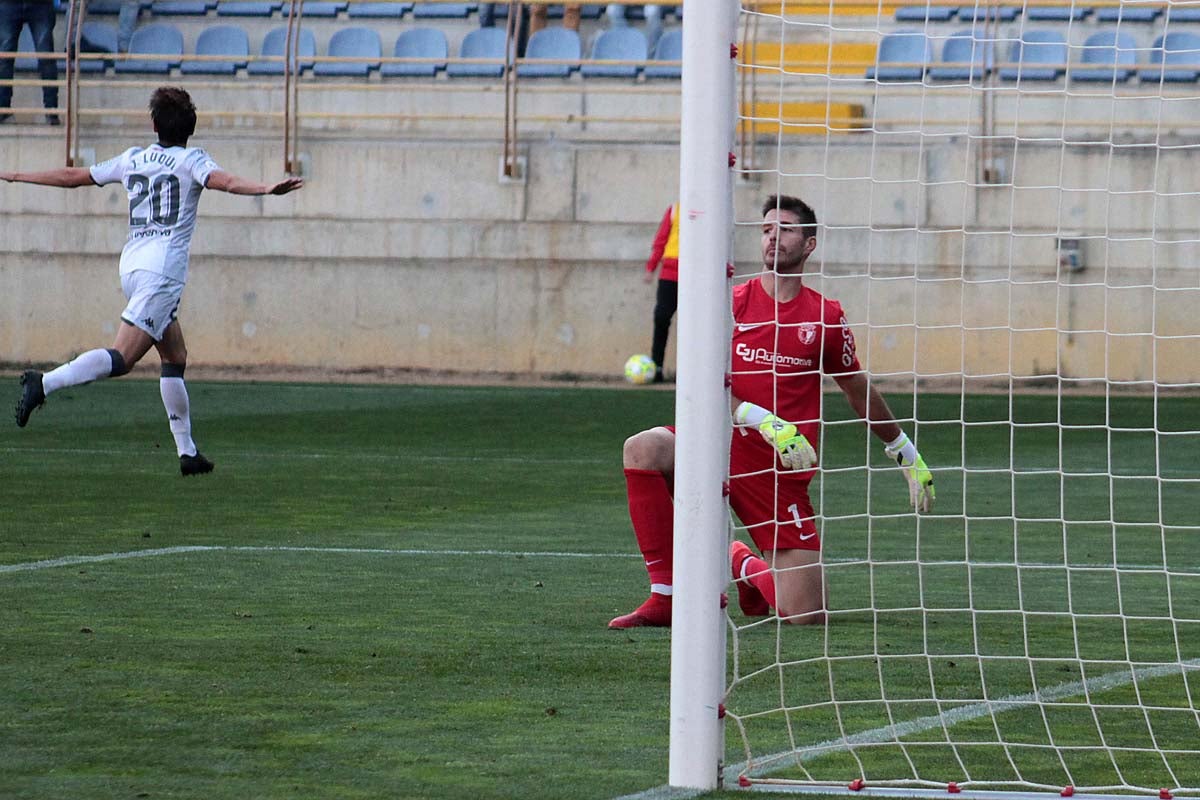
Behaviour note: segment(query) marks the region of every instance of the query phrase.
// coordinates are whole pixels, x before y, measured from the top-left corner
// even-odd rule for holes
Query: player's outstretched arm
[[[914,445],[895,420],[894,415],[886,401],[869,382],[863,372],[834,377],[855,413],[866,422],[873,433],[884,442],[886,455],[897,463],[909,486],[910,502],[917,511],[931,512],[935,496],[932,474]]]
[[[17,182],[65,188],[75,188],[96,185],[88,168],[74,167],[65,167],[52,170],[33,172],[0,172],[0,180],[8,182]]]
[[[304,183],[302,178],[290,177],[278,182],[270,184],[254,181],[220,170],[216,170],[209,174],[206,184],[206,188],[240,195],[284,195],[303,187]]]

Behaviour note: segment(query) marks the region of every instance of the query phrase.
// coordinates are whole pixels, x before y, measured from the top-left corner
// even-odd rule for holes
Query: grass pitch
[[[403,798],[613,797],[661,785],[666,778],[669,635],[666,631],[609,632],[606,620],[638,604],[647,589],[625,508],[619,449],[625,436],[673,417],[673,395],[660,391],[189,383],[196,440],[218,466],[211,476],[181,479],[155,382],[127,379],[56,393],[25,429],[0,427],[0,797]],[[836,640],[849,697],[879,693],[879,672],[863,675],[856,660],[879,635],[901,655],[923,645],[932,606],[950,644],[962,646],[964,587],[981,587],[998,607],[1025,596],[1010,594],[1025,562],[1153,558],[1152,540],[1177,577],[1148,577],[1137,594],[1154,610],[1170,588],[1175,616],[1199,616],[1200,595],[1190,577],[1200,562],[1183,529],[1162,536],[1159,521],[1186,527],[1197,468],[1183,457],[1198,441],[1151,434],[1153,457],[1127,456],[1113,466],[1129,483],[1087,475],[1115,449],[1084,431],[1064,448],[1056,428],[1012,428],[1008,419],[1064,418],[1053,397],[1020,400],[921,398],[921,449],[938,472],[940,519],[919,523],[903,513],[906,488],[857,425],[828,427],[821,495],[833,606],[846,620],[828,631],[786,630],[783,648],[798,665],[775,670],[775,634],[765,625],[741,629],[743,675],[764,665],[777,679],[749,678],[731,700],[762,729],[759,746],[773,753],[786,738],[754,714],[782,692],[791,705],[818,704],[804,689],[802,662]],[[968,694],[961,670],[913,654],[882,679],[891,688],[951,678]],[[930,706],[861,703],[847,731],[870,729],[894,714],[916,718]],[[1057,579],[1021,583],[1027,602],[1054,611],[1073,596]],[[1200,430],[1194,400],[1159,401],[1157,412],[1180,432]],[[1123,399],[1122,419],[1154,419],[1155,403]],[[1107,415],[1103,401],[1070,401],[1070,415]],[[995,672],[996,688],[1015,691],[1031,680]],[[1182,624],[1181,655],[1200,656],[1192,630]],[[1059,620],[1036,640],[1060,643],[1070,624]],[[746,757],[733,728],[727,730],[730,763]],[[1015,474],[1012,466],[1057,469],[1068,477]],[[962,563],[967,557],[1000,565],[978,576]],[[1088,596],[1103,604],[1110,582],[1101,574]],[[1147,435],[1135,433],[1117,452],[1138,453]],[[1183,483],[1153,481],[1153,504],[1144,495],[1156,473]],[[834,397],[828,416],[844,419],[844,403]],[[1078,525],[1055,526],[1049,519],[1082,515]],[[1113,515],[1131,522],[1111,537]],[[869,599],[884,615],[858,610]]]

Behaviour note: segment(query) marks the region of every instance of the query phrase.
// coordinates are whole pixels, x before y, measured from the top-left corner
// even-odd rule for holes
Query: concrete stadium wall
[[[569,141],[545,136],[522,142],[528,167],[525,181],[499,179],[499,143],[354,137],[326,131],[303,138],[308,186],[283,199],[205,195],[181,314],[194,364],[273,367],[408,368],[545,375],[615,376],[627,354],[649,350],[654,287],[640,279],[656,224],[678,189],[678,149],[674,143]],[[782,170],[788,178],[736,183],[735,257],[742,274],[758,268],[758,205],[776,189],[807,197],[827,226],[812,266],[814,285],[842,301],[859,334],[860,350],[874,373],[1006,380],[1008,375],[1128,381],[1200,382],[1198,300],[1197,177],[1184,152],[1023,144],[1011,163],[1014,187],[976,187],[967,142],[845,138],[759,152],[756,166]],[[125,233],[126,197],[117,187],[69,191],[9,184],[0,188],[0,362],[58,362],[86,348],[109,344],[122,305],[115,264]],[[197,137],[225,169],[264,180],[280,176],[279,144],[237,134]],[[0,131],[1,165],[31,170],[61,165],[61,145],[48,131]],[[1085,270],[1060,275],[1055,238],[1085,236]],[[145,137],[128,135],[83,142],[101,159]]]

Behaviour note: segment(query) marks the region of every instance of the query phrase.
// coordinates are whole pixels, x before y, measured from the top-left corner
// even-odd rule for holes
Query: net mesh
[[[824,400],[820,473],[810,488],[822,537],[828,625],[799,627],[730,610],[731,648],[726,734],[746,756],[738,771],[752,784],[841,785],[1021,790],[1200,794],[1200,392],[1200,137],[1200,6],[1187,4],[893,5],[842,2],[743,4],[738,58],[737,249],[743,273],[754,274],[762,197],[775,191],[803,197],[818,211],[820,243],[806,270],[806,284],[843,303],[865,368],[934,472],[938,494],[934,514],[917,516],[909,509],[906,483],[832,385]],[[735,518],[733,535],[751,541]]]

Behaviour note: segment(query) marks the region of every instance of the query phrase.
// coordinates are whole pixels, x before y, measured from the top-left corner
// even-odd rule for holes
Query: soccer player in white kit
[[[16,424],[24,428],[32,412],[44,403],[47,396],[63,388],[125,374],[154,346],[161,359],[160,391],[178,452],[181,473],[186,476],[211,472],[214,464],[198,452],[191,435],[189,399],[183,379],[187,353],[181,326],[176,316],[188,271],[189,253],[199,198],[205,188],[243,195],[283,195],[303,187],[301,178],[288,178],[272,184],[259,183],[221,170],[204,150],[186,146],[196,126],[196,110],[186,90],[164,86],[153,93],[149,107],[158,142],[147,147],[133,147],[114,158],[89,168],[64,168],[32,173],[0,172],[0,180],[72,188],[121,182],[129,196],[129,233],[120,258],[121,285],[127,301],[112,348],[90,350],[48,372],[25,371],[21,377],[22,392],[16,407]]]

